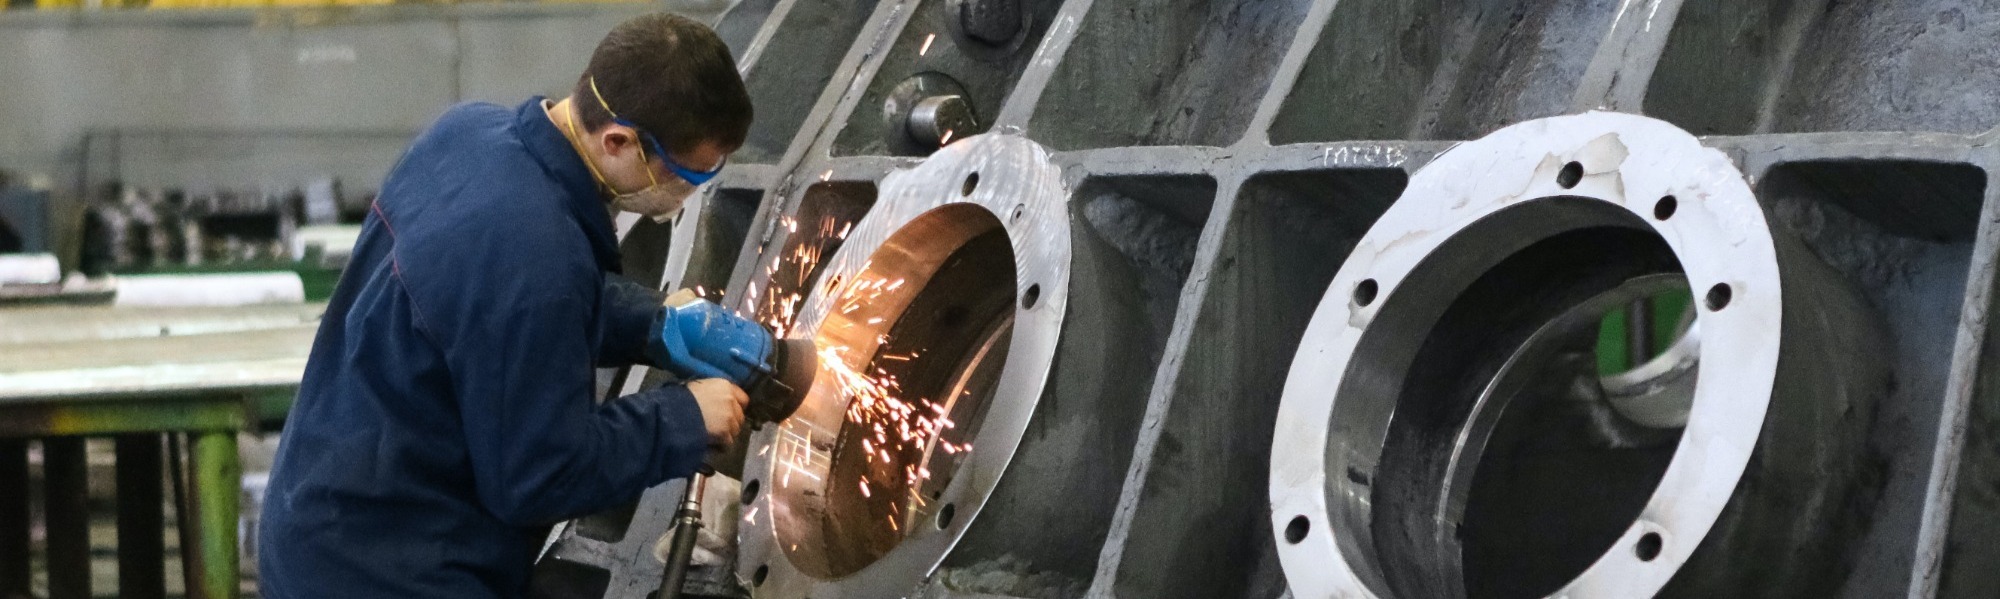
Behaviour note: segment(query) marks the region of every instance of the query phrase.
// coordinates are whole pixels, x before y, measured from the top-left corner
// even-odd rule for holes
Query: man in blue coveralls
[[[632,501],[646,488],[694,472],[711,449],[726,445],[740,427],[746,396],[720,379],[694,381],[595,404],[593,367],[658,362],[662,296],[620,277],[612,209],[666,219],[743,144],[752,118],[751,103],[728,50],[712,30],[686,18],[656,13],[622,22],[599,44],[569,97],[555,102],[536,97],[514,108],[479,103],[454,106],[417,138],[388,175],[321,324],[270,480],[260,534],[260,589],[265,597],[516,597],[525,594],[531,565],[551,524]]]

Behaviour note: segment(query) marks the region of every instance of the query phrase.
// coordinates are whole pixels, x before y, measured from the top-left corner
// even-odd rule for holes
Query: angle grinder
[[[661,331],[664,369],[684,380],[715,378],[725,379],[743,389],[750,399],[744,411],[745,426],[725,453],[712,452],[701,470],[691,477],[676,515],[658,598],[679,598],[701,524],[700,510],[707,477],[716,473],[716,464],[731,468],[739,477],[747,433],[765,424],[780,422],[795,412],[810,389],[819,367],[815,345],[811,339],[779,339],[770,329],[683,290],[669,297]]]
[[[665,370],[684,380],[723,378],[743,389],[750,398],[744,413],[746,429],[784,420],[798,408],[809,390],[818,370],[818,356],[812,339],[778,339],[768,328],[684,290],[669,297],[661,333]]]

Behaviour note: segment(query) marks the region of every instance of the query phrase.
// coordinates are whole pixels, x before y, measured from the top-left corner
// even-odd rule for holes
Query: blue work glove
[[[765,363],[772,351],[774,341],[770,332],[760,325],[683,290],[669,297],[648,339],[647,357],[660,367],[685,380],[720,378],[739,386],[746,386],[759,371],[768,368]]]

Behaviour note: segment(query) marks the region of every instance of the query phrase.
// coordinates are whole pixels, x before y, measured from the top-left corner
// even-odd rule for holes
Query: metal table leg
[[[241,473],[236,437],[233,431],[195,432],[192,447],[192,512],[198,531],[195,548],[183,547],[183,558],[199,565],[190,569],[195,575],[188,583],[188,596],[210,599],[232,599],[238,596],[239,584],[237,535]]]
[[[29,597],[31,588],[30,555],[30,538],[27,445],[25,440],[0,440],[0,598]]]
[[[160,599],[165,596],[162,492],[161,437],[155,433],[122,434],[116,438],[118,586],[121,599]]]
[[[87,492],[87,466],[84,437],[51,437],[43,439],[45,480],[44,499],[46,516],[49,593],[51,599],[91,599],[91,592]]]

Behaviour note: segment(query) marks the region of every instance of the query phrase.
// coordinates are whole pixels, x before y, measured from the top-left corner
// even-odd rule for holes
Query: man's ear
[[[631,129],[620,125],[612,124],[607,126],[599,136],[601,147],[604,153],[609,156],[622,157],[623,153],[631,151],[637,140]]]

